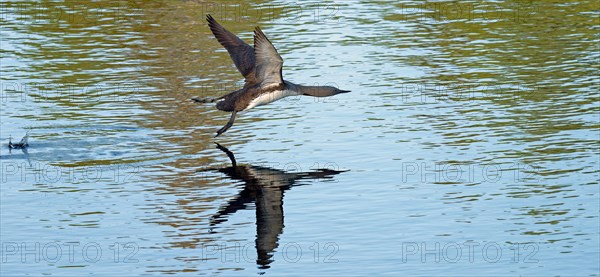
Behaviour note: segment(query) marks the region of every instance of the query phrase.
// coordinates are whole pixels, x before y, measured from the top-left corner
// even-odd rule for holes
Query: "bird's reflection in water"
[[[243,188],[236,197],[223,206],[216,214],[211,217],[211,228],[227,220],[226,216],[247,208],[250,203],[255,202],[256,210],[256,219],[257,233],[256,238],[257,264],[260,269],[267,269],[273,261],[273,255],[278,245],[279,236],[283,231],[284,226],[283,203],[284,192],[294,186],[298,186],[297,181],[305,179],[332,179],[334,175],[345,171],[329,169],[319,169],[307,172],[287,172],[283,170],[259,166],[245,165],[238,165],[234,155],[231,151],[217,143],[217,148],[226,153],[230,160],[232,166],[216,170],[223,173],[233,180],[243,181]]]
[[[32,165],[27,148],[18,148],[14,149],[15,151],[19,151],[19,149],[22,153],[22,155],[17,154],[13,154],[13,150],[12,148],[9,148],[9,155],[3,155],[5,156],[0,155],[0,159],[18,159],[22,158],[26,160],[30,167],[32,167]]]

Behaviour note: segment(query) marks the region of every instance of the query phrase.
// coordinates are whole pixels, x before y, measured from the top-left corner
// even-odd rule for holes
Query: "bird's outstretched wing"
[[[214,35],[222,46],[227,50],[236,67],[246,80],[247,83],[253,83],[254,78],[255,60],[254,48],[246,43],[238,37],[227,30],[221,25],[208,13],[207,18],[209,27]]]
[[[283,59],[269,40],[259,27],[256,27],[254,33],[254,50],[256,62],[256,80],[263,87],[271,85],[279,85],[283,83],[282,74]]]

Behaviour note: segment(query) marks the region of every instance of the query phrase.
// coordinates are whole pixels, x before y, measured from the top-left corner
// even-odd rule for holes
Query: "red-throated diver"
[[[275,48],[259,27],[254,29],[254,48],[221,26],[211,15],[207,15],[208,24],[212,32],[219,42],[228,52],[236,67],[246,80],[243,88],[217,98],[205,99],[192,98],[194,101],[204,103],[217,101],[216,108],[223,111],[232,112],[230,119],[224,127],[217,131],[216,137],[222,134],[233,125],[237,111],[245,111],[257,106],[267,104],[288,96],[305,95],[317,97],[326,97],[351,91],[341,90],[331,86],[303,86],[282,79],[282,68],[283,60]]]

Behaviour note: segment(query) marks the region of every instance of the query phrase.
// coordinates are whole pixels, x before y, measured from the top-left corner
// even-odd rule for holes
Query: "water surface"
[[[143,274],[234,275],[334,274],[343,276],[366,275],[558,275],[599,276],[599,157],[598,2],[590,1],[536,3],[515,1],[474,2],[316,1],[300,5],[286,1],[265,2],[139,1],[54,2],[6,1],[1,4],[1,131],[0,135],[2,275],[139,275]],[[228,121],[229,114],[189,101],[192,96],[214,97],[235,90],[244,83],[227,55],[207,28],[204,17],[207,12],[249,43],[254,26],[259,24],[284,58],[284,78],[307,85],[334,85],[353,92],[331,98],[291,97],[240,115],[228,133],[214,140],[214,132]],[[29,130],[31,147],[25,152],[6,148],[10,136],[16,142]]]

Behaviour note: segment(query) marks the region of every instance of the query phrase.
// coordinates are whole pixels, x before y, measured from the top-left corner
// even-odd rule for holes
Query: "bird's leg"
[[[218,149],[224,152],[229,158],[232,164],[232,167],[236,167],[237,165],[236,160],[234,154],[230,150],[223,146],[218,143],[215,142],[215,145],[216,143]]]
[[[217,131],[217,135],[214,137],[217,137],[223,133],[227,130],[233,125],[237,111],[233,111],[229,120],[226,124],[226,125],[222,127],[222,128]]]

